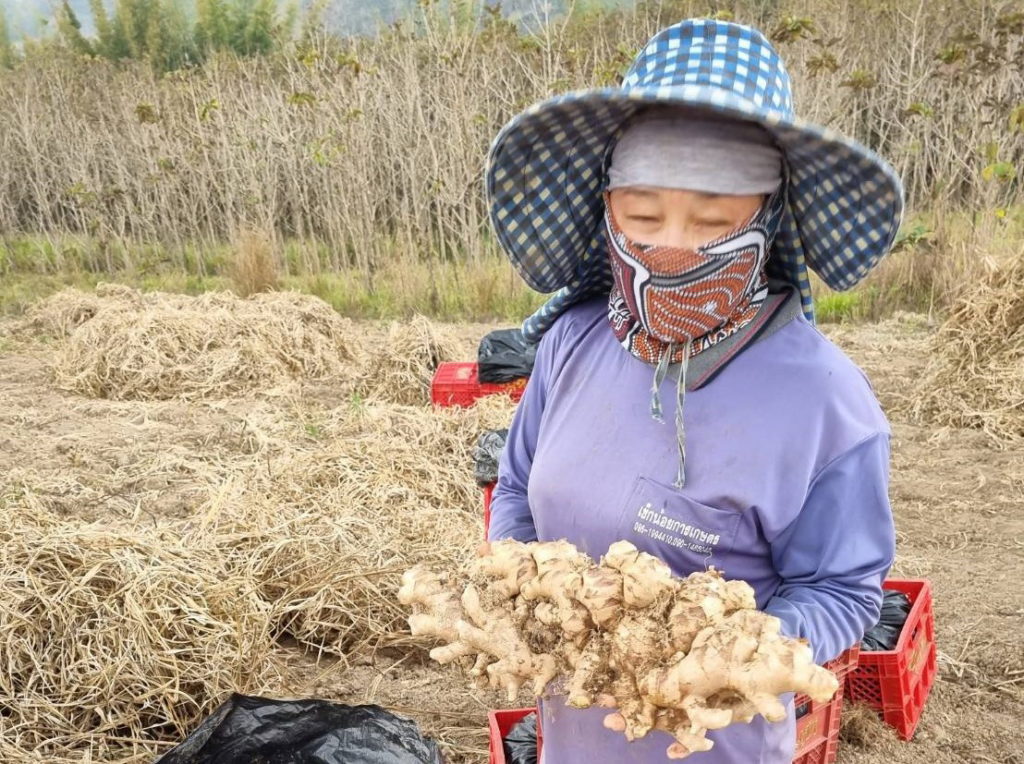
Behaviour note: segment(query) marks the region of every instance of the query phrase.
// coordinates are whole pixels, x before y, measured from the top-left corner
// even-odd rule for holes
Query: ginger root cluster
[[[667,752],[671,759],[713,747],[704,734],[738,721],[749,722],[758,712],[771,722],[784,719],[786,712],[779,695],[799,691],[822,703],[838,689],[833,673],[814,664],[807,642],[780,636],[778,619],[755,609],[754,591],[744,581],[727,581],[715,569],[676,579],[664,562],[623,540],[612,545],[598,564],[567,541],[524,543],[508,540],[493,543],[489,554],[471,562],[466,579],[458,582],[419,567],[405,572],[398,599],[414,611],[408,620],[413,634],[433,637],[444,644],[429,653],[440,664],[463,659],[478,680],[506,690],[512,702],[525,684],[538,696],[547,691],[565,692],[567,704],[582,709],[596,704],[616,708],[604,723],[634,741],[654,729],[665,730],[676,739]]]

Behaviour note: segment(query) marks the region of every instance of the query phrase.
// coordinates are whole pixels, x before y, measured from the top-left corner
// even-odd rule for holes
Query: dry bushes
[[[930,363],[921,386],[921,394],[903,404],[913,413],[937,424],[981,429],[998,444],[1024,438],[1024,259],[1016,257],[994,268],[956,300],[949,317],[934,337]]]
[[[479,429],[507,424],[512,409],[508,399],[494,399],[477,408],[442,411],[377,403],[306,413],[318,436],[296,437],[294,414],[286,407],[262,407],[247,418],[248,428],[260,434],[250,467],[210,488],[207,502],[182,522],[142,518],[88,525],[47,514],[21,496],[6,496],[0,559],[0,638],[6,666],[0,678],[0,760],[21,760],[37,745],[50,761],[73,755],[113,758],[155,747],[155,741],[175,741],[230,690],[273,690],[275,640],[290,636],[313,648],[343,655],[360,648],[411,642],[404,630],[404,614],[395,597],[402,571],[419,562],[447,569],[466,557],[481,537],[480,496],[471,479],[471,448]]]
[[[423,316],[392,324],[382,340],[377,334],[361,343],[361,333],[325,303],[312,296],[282,292],[259,293],[243,299],[228,293],[207,293],[197,297],[160,293],[145,293],[123,286],[103,283],[94,295],[69,288],[43,301],[29,311],[19,327],[22,332],[47,334],[66,338],[54,362],[54,379],[65,389],[93,397],[126,400],[192,399],[229,396],[266,388],[297,379],[330,379],[355,383],[355,393],[364,398],[411,405],[429,403],[429,386],[438,364],[460,357],[459,342]]]
[[[95,291],[98,305],[93,314],[70,333],[54,363],[54,376],[60,387],[94,397],[142,400],[223,396],[256,390],[298,378],[321,378],[345,372],[352,357],[350,323],[317,298],[293,293],[259,294],[244,300],[227,293],[209,293],[196,297],[158,293],[145,294],[122,286],[102,285]],[[81,296],[60,294],[43,303],[33,316],[36,324],[69,327],[72,317],[83,316]]]
[[[254,294],[276,290],[280,286],[274,251],[273,235],[265,231],[247,229],[240,232],[233,242],[233,254],[228,270],[236,291],[241,297],[248,297]]]
[[[103,304],[103,300],[96,294],[69,287],[35,304],[27,310],[24,318],[15,325],[14,331],[61,338],[69,335],[79,326],[94,317]]]
[[[896,753],[898,748],[907,745],[897,737],[893,729],[885,724],[874,709],[864,704],[847,700],[843,706],[841,718],[840,738],[842,742],[863,750],[876,750],[887,747],[887,753]]]
[[[43,523],[8,508],[0,535],[0,631],[4,668],[0,675],[0,736],[5,742],[4,760],[13,761],[12,749],[53,757],[87,745],[102,760],[111,749],[121,751],[149,738],[177,738],[187,732],[225,692],[257,688],[268,665],[267,606],[251,592],[242,578],[210,559],[198,560],[170,534],[117,532],[104,524],[80,527]]]
[[[439,363],[455,360],[458,356],[458,347],[452,338],[423,316],[417,316],[410,321],[393,323],[381,345],[367,348],[368,358],[355,389],[359,394],[368,398],[402,404],[414,405],[428,402],[431,380]]]
[[[332,411],[319,426],[323,443],[309,450],[291,450],[269,464],[268,471],[247,480],[247,487],[228,486],[202,510],[196,540],[207,538],[258,586],[262,597],[273,605],[273,627],[276,637],[287,634],[308,645],[338,654],[394,641],[404,630],[404,614],[394,597],[402,573],[412,560],[450,567],[465,557],[482,537],[479,491],[472,482],[471,448],[480,429],[508,426],[512,405],[505,399],[492,401],[478,409],[434,411],[427,408],[379,405],[351,406]]]
[[[312,39],[295,54],[239,60],[221,56],[171,76],[159,76],[148,63],[40,56],[0,74],[0,230],[56,237],[83,232],[124,247],[60,248],[32,264],[57,270],[70,264],[100,272],[139,265],[144,256],[126,240],[174,243],[168,256],[179,269],[194,263],[185,243],[200,243],[199,266],[211,272],[218,264],[205,247],[226,241],[239,226],[254,221],[271,221],[279,234],[308,241],[297,267],[313,272],[352,266],[362,274],[427,255],[434,264],[465,258],[480,261],[497,253],[480,188],[480,173],[489,144],[503,124],[525,107],[558,91],[615,84],[630,54],[661,28],[724,3],[637,2],[618,12],[596,12],[613,3],[552,3],[577,8],[568,19],[543,20],[542,2],[511,2],[523,15],[518,26],[481,13],[477,23],[452,23],[447,4],[422,4],[418,22],[346,42]],[[789,40],[782,47],[801,115],[858,139],[886,155],[906,182],[911,209],[947,203],[969,210],[1010,206],[1015,183],[993,184],[979,170],[987,162],[980,153],[965,160],[965,147],[998,146],[1000,160],[1018,168],[1024,152],[1024,133],[1012,129],[1010,117],[1024,89],[1020,25],[1006,0],[962,0],[954,5],[893,0],[818,0],[795,3],[739,0],[726,4],[737,19]],[[335,12],[345,16],[384,4],[349,0]]]
[[[472,448],[481,429],[508,426],[513,406],[507,398],[491,398],[470,409],[435,410],[427,404],[426,385],[438,357],[454,357],[459,345],[424,319],[390,327],[360,326],[363,342],[381,341],[382,359],[364,350],[330,316],[311,311],[310,333],[325,347],[348,350],[347,376],[290,386],[286,393],[252,399],[150,402],[73,399],[46,385],[40,359],[33,378],[0,379],[0,401],[7,402],[0,439],[33,429],[33,446],[19,449],[0,476],[0,650],[0,761],[151,761],[160,744],[177,740],[231,690],[281,692],[275,657],[282,654],[277,640],[292,640],[342,656],[362,648],[411,643],[395,593],[403,570],[418,563],[447,568],[469,555],[482,535],[479,491],[472,482]],[[204,326],[217,328],[217,312],[259,311],[259,320],[298,335],[288,295],[180,297],[107,286],[97,294],[97,313],[69,331],[64,361],[75,347],[92,348],[124,390],[145,390],[144,380],[162,379],[161,395],[181,397],[181,387],[225,397],[237,387],[211,385],[209,355],[223,348],[200,348],[180,365],[185,377],[139,374],[166,361],[142,327],[193,330],[195,315],[205,308]],[[113,338],[101,343],[100,325],[121,332],[121,356],[151,364],[116,368]],[[365,386],[377,382],[378,400],[348,397],[356,374]],[[380,399],[386,384],[420,405],[406,407]]]

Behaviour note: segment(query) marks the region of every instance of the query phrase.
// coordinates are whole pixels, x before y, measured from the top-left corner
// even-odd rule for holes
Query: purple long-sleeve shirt
[[[780,618],[784,633],[809,639],[817,662],[825,662],[855,643],[878,618],[882,583],[894,557],[894,532],[888,496],[889,427],[866,378],[852,362],[801,315],[791,315],[767,337],[751,343],[722,365],[711,381],[687,394],[684,415],[687,448],[686,487],[672,488],[677,468],[674,381],[671,374],[663,386],[664,424],[648,414],[653,368],[629,354],[614,338],[606,319],[606,301],[592,299],[565,312],[540,342],[532,375],[510,428],[491,507],[490,539],[567,540],[598,559],[614,541],[625,539],[666,561],[679,577],[713,565],[731,579],[744,579],[754,588],[758,607]],[[571,710],[556,697],[542,702],[545,761],[549,764],[592,764],[596,762],[664,762],[671,737],[659,731],[631,743],[601,725],[607,709]],[[790,764],[795,751],[792,696],[788,720],[770,725],[762,718],[708,734],[715,748],[691,757],[695,764]]]

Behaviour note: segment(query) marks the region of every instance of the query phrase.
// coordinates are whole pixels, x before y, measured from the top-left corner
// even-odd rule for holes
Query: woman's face
[[[766,199],[766,195],[715,195],[694,191],[656,187],[633,186],[613,189],[609,194],[612,215],[623,233],[631,239],[640,243],[693,250],[724,235],[748,222]]]

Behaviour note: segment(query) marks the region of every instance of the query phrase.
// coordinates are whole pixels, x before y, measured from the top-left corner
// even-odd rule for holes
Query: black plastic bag
[[[498,464],[507,439],[508,429],[486,431],[479,436],[477,443],[473,450],[474,465],[474,474],[478,485],[484,486],[496,481],[498,477]]]
[[[423,738],[414,722],[397,716],[376,705],[349,706],[321,700],[285,701],[233,694],[183,742],[157,760],[156,764],[344,764],[444,764],[436,743]]]
[[[503,745],[507,764],[538,764],[538,744],[537,717],[535,712],[529,714],[511,728],[503,740]]]
[[[901,630],[909,615],[911,608],[911,602],[905,593],[886,589],[883,593],[883,599],[880,616],[878,623],[866,632],[861,644],[861,649],[865,651],[888,651],[894,649],[899,639]]]
[[[523,336],[521,329],[494,330],[483,338],[478,347],[478,378],[480,382],[493,383],[502,383],[529,376],[532,372],[536,353],[536,344],[527,342]]]

